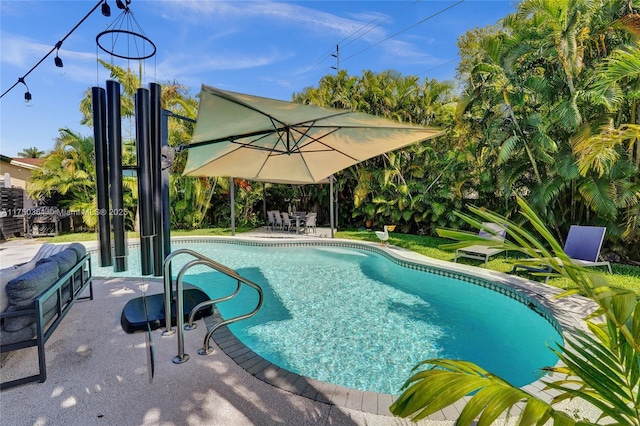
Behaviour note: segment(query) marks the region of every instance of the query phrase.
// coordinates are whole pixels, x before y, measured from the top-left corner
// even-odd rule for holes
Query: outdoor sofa
[[[30,262],[0,270],[0,354],[37,346],[38,360],[38,373],[30,376],[18,378],[0,383],[0,390],[35,381],[42,383],[46,380],[45,344],[51,336],[75,302],[81,299],[93,299],[91,264],[91,257],[81,243],[62,245],[44,244]],[[8,375],[3,373],[3,378]]]

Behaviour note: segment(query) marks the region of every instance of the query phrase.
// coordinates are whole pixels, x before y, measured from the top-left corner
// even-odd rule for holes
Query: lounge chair
[[[563,250],[573,263],[580,266],[587,267],[606,266],[609,273],[613,273],[609,261],[602,260],[600,253],[606,230],[605,227],[584,226],[578,225],[571,225]],[[539,272],[551,272],[550,269],[541,270],[523,265],[515,264],[512,270],[514,273],[518,268]],[[549,279],[548,275],[545,282]]]
[[[504,251],[504,249],[496,248],[478,244],[477,244],[455,250],[454,262],[457,262],[457,259],[462,257],[467,258],[484,261],[484,266],[486,267],[490,257]],[[479,231],[478,236],[483,238],[503,242],[506,236],[506,227],[501,224],[486,222],[482,223],[482,229]]]

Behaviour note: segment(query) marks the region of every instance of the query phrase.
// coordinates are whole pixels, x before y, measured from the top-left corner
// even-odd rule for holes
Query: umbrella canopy
[[[189,152],[184,175],[236,177],[252,180],[279,183],[319,183],[334,173],[360,162],[387,152],[440,135],[442,132],[437,129],[408,125],[362,113],[324,108],[220,90],[203,84],[201,93],[197,120],[192,140],[188,147]]]

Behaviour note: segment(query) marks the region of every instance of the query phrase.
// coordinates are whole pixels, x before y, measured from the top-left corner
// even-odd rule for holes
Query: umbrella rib
[[[312,141],[301,146],[296,144],[298,147],[298,151],[301,154],[300,148],[305,146],[313,142],[315,142],[325,147],[330,151],[334,151],[352,160],[357,161],[358,159],[340,150],[333,147],[327,145],[326,143],[322,142],[321,138],[317,138],[313,136],[308,136],[306,132],[301,132],[297,129],[293,129],[301,134],[300,139],[305,136]],[[322,136],[323,138],[339,130],[341,128],[335,127],[331,131],[327,133]],[[321,152],[325,150],[315,150],[313,151],[304,151],[307,152]]]

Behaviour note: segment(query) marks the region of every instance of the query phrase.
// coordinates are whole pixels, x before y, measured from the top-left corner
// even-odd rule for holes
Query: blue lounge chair
[[[600,253],[606,231],[605,227],[584,226],[578,225],[571,225],[563,250],[574,264],[585,267],[589,267],[606,266],[609,273],[613,273],[609,261],[602,260]],[[538,272],[552,272],[549,269],[543,270],[522,265],[516,264],[511,271],[513,272],[520,268]],[[546,282],[549,277],[544,281]]]
[[[571,225],[564,247],[564,252],[570,257],[572,261],[578,265],[587,267],[604,266],[608,268],[609,273],[613,273],[609,261],[605,261],[600,257],[600,252],[604,239],[606,228],[602,227]]]

